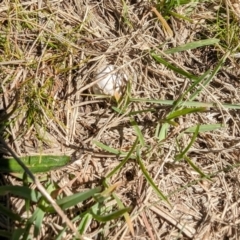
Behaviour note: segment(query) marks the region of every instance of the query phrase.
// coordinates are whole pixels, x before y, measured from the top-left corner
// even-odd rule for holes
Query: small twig
[[[10,61],[4,61],[0,62],[0,66],[7,65],[17,65],[24,64],[28,61],[26,60],[12,60]]]
[[[168,222],[173,225],[177,228],[184,234],[191,239],[193,238],[196,232],[197,231],[193,228],[186,226],[186,225],[179,222],[178,222],[172,214],[166,211],[162,208],[158,207],[152,205],[148,208],[157,214]]]
[[[38,179],[33,174],[26,166],[10,147],[8,145],[3,138],[0,137],[0,141],[3,145],[15,159],[19,165],[23,168],[26,173],[33,181],[36,185],[38,189],[41,193],[48,201],[52,205],[56,212],[57,212],[64,222],[66,222],[67,226],[73,231],[78,239],[84,239],[78,232],[76,228],[75,227],[62,210],[49,194],[45,189]]]
[[[148,233],[151,240],[155,240],[155,238],[152,231],[152,227],[150,225],[146,215],[145,210],[144,210],[140,212],[140,215],[144,224],[145,224],[146,230]],[[143,195],[142,191],[143,189],[143,176],[141,176],[140,179],[138,189],[138,197],[137,202],[139,207],[141,206],[143,202],[142,203]]]

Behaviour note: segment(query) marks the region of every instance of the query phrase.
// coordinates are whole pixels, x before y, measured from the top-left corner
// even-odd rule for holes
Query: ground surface
[[[115,168],[124,158],[108,152],[106,147],[100,148],[98,143],[102,143],[111,148],[119,151],[128,152],[133,146],[137,136],[144,137],[138,145],[142,160],[130,159],[109,179],[109,184],[122,183],[114,192],[124,205],[132,207],[130,214],[135,236],[132,236],[124,218],[100,223],[93,220],[83,235],[93,239],[239,239],[240,177],[239,173],[240,139],[240,111],[234,104],[240,104],[240,65],[238,56],[239,50],[240,1],[194,1],[178,6],[177,1],[166,1],[165,5],[150,1],[74,1],[1,1],[0,6],[0,74],[2,109],[7,109],[2,113],[3,119],[9,122],[5,130],[5,139],[19,156],[38,153],[71,155],[76,162],[67,167],[50,173],[51,180],[67,195],[100,185],[104,177]],[[169,63],[197,77],[209,70],[214,73],[209,84],[204,86],[194,100],[203,106],[202,102],[214,103],[213,106],[197,112],[178,117],[175,125],[166,125],[162,122],[171,111],[173,106],[135,99],[176,100],[185,93],[194,81],[158,62],[151,56],[151,51],[161,56]],[[118,104],[113,100],[94,96],[91,87],[98,69],[107,64],[113,64],[127,75],[129,83],[122,101]],[[38,239],[52,239],[62,228],[62,219],[56,215],[45,216]],[[197,169],[184,158],[178,161],[176,156],[188,145],[193,135],[183,131],[198,124],[217,126],[215,131],[200,132],[188,151],[187,156]],[[221,40],[216,44],[169,54],[164,51],[188,43],[209,38],[216,38]],[[159,197],[153,187],[146,179],[140,163],[144,164],[144,168],[158,188],[168,199],[170,205]],[[13,208],[20,214],[24,214],[24,203],[21,199],[11,198]],[[90,205],[86,203],[85,208],[81,205],[66,214],[71,219]],[[15,178],[7,177],[3,182],[15,185],[20,183]],[[73,239],[70,231],[63,239]],[[210,175],[210,179],[201,176],[199,170],[205,174]],[[185,95],[184,99],[188,100],[193,89]],[[166,23],[159,17],[158,12],[166,19]],[[222,105],[229,102],[230,109]],[[16,110],[10,117],[11,109]],[[214,72],[219,63],[219,71]]]

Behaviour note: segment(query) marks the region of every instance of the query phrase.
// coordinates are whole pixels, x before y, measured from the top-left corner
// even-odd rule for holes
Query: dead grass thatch
[[[170,199],[171,207],[159,199],[154,190],[147,183],[136,161],[130,161],[111,178],[111,183],[122,182],[122,186],[116,190],[116,194],[126,206],[132,206],[131,217],[135,232],[135,239],[239,239],[239,191],[240,177],[237,165],[239,161],[240,122],[238,110],[225,109],[221,103],[240,103],[239,62],[236,58],[229,57],[226,62],[207,87],[197,97],[198,102],[213,102],[218,106],[206,112],[187,115],[178,119],[179,126],[170,128],[167,138],[160,143],[155,136],[157,124],[169,112],[169,108],[146,102],[132,102],[128,105],[124,114],[119,114],[111,108],[117,105],[108,98],[95,98],[91,89],[96,71],[104,64],[109,63],[114,65],[126,74],[131,85],[130,93],[133,98],[176,100],[192,82],[161,64],[157,64],[149,54],[149,49],[164,55],[164,50],[198,40],[215,36],[214,27],[218,12],[219,1],[190,3],[173,9],[177,14],[187,16],[190,21],[171,16],[167,21],[173,32],[173,37],[164,27],[152,9],[155,5],[148,1],[75,1],[5,1],[0,2],[0,73],[2,109],[6,109],[2,116],[6,116],[14,109],[4,133],[8,142],[19,156],[41,152],[55,154],[71,154],[75,161],[71,166],[50,173],[51,180],[67,195],[99,185],[104,177],[120,163],[121,159],[100,149],[93,143],[93,139],[115,149],[128,152],[136,140],[136,133],[131,124],[129,113],[151,108],[157,111],[140,112],[133,117],[143,135],[146,145],[152,147],[151,154],[143,154],[148,149],[143,149],[142,159],[147,170],[159,188]],[[163,56],[171,63],[198,76],[209,70],[214,69],[227,50],[221,46],[209,46]],[[201,133],[187,155],[202,171],[211,175],[211,181],[200,178],[198,173],[184,161],[174,162],[177,151],[176,139],[183,130],[197,124],[223,124],[224,127],[212,132]],[[93,221],[85,234],[92,239],[133,239],[124,218],[103,225]],[[39,239],[52,239],[62,229],[63,223],[58,215],[49,215],[44,220]],[[16,211],[23,216],[26,212],[23,200],[10,197],[11,204]],[[238,11],[239,1],[225,1],[227,5],[221,6],[228,9],[235,18],[239,17]],[[67,213],[70,219],[86,206],[81,205]],[[192,137],[185,135],[179,143],[186,147]],[[13,185],[20,183],[11,177],[4,180]],[[65,235],[63,239],[73,239],[70,233]],[[16,106],[14,99],[18,99]]]

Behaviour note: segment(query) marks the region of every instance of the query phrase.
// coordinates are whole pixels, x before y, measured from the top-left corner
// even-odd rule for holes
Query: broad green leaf
[[[38,173],[49,172],[49,171],[57,168],[62,167],[69,163],[71,160],[70,156],[44,155],[37,155],[39,156],[31,155],[33,156],[28,156],[20,157],[20,159],[25,166],[29,168],[30,171],[34,173]],[[1,172],[12,173],[24,173],[24,169],[18,163],[14,158],[7,158],[1,157],[0,162],[0,170]]]

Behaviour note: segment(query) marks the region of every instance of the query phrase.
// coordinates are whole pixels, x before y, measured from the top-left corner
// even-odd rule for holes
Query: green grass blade
[[[8,231],[0,230],[0,237],[3,237],[5,239],[11,239],[12,233],[11,233]],[[21,238],[17,238],[15,239],[19,239]]]
[[[65,165],[69,163],[71,159],[70,156],[65,156],[45,155],[41,155],[35,156],[28,156],[20,157],[21,160],[23,164],[28,167],[31,172],[36,173],[40,173],[47,172],[54,169],[65,166]],[[24,169],[18,163],[14,158],[1,158],[0,161],[0,171],[3,172],[24,173]]]
[[[36,219],[41,210],[42,209],[39,208],[35,209],[35,210],[31,217],[29,218],[28,219],[25,225],[25,229],[24,230],[22,239],[29,239],[30,234],[31,236],[30,231],[31,227],[33,226]],[[40,202],[43,201],[43,198],[41,198]]]
[[[139,141],[137,137],[133,145],[125,158],[121,161],[119,165],[113,169],[110,173],[107,174],[106,178],[110,178],[112,176],[120,169],[125,165],[129,158],[131,158],[131,156],[134,156],[132,154],[136,147]]]
[[[219,62],[217,66],[215,67],[213,71],[210,75],[206,80],[202,82],[202,86],[201,86],[190,96],[189,100],[193,100],[199,93],[200,91],[201,93],[202,89],[208,85],[209,85],[209,84],[216,75],[218,72],[222,67],[226,60],[230,54],[229,52],[225,54]]]
[[[144,137],[141,131],[141,130],[136,122],[133,118],[130,118],[130,122],[134,129],[137,136],[142,147],[146,146],[145,145],[145,142]]]
[[[193,21],[191,18],[187,17],[172,11],[169,11],[169,15],[170,14],[176,18],[182,19],[188,21],[192,23]]]
[[[19,239],[25,240],[26,238],[25,239],[22,237],[23,233],[27,230],[23,228],[17,228],[19,229],[14,229],[10,239],[12,240]],[[30,237],[30,235],[28,239],[32,239]]]
[[[211,180],[210,176],[207,175],[198,168],[191,160],[188,156],[184,155],[184,158],[193,169],[197,172],[198,172],[201,177]]]
[[[155,137],[158,138],[160,133],[161,129],[160,130],[161,125],[162,124],[158,123],[155,130]]]
[[[124,157],[129,154],[126,152],[120,151],[110,147],[102,143],[95,140],[93,140],[93,143],[97,146],[106,151],[110,153],[112,153],[120,157]],[[134,158],[134,156],[130,156],[130,158]]]
[[[87,229],[89,226],[93,217],[91,216],[93,215],[87,212],[83,215],[83,216],[80,223],[78,227],[78,232],[79,230],[80,234],[84,234]]]
[[[199,107],[197,108],[186,108],[178,110],[175,111],[169,114],[166,119],[169,120],[175,119],[175,118],[189,114],[193,113],[204,112],[206,111],[206,108],[204,107]]]
[[[191,42],[174,48],[169,49],[163,52],[167,54],[172,54],[178,52],[185,51],[198,48],[201,47],[209,45],[211,45],[215,44],[219,42],[219,39],[214,39],[215,38],[211,39],[207,39],[198,41]]]
[[[131,208],[129,207],[127,208],[125,208],[117,210],[109,214],[105,215],[99,214],[101,215],[96,214],[93,212],[91,212],[92,216],[93,216],[93,218],[100,222],[107,222],[120,217],[124,215],[123,214],[131,210]]]
[[[209,75],[210,71],[209,69],[208,71],[207,71],[199,77],[198,78],[196,81],[194,81],[188,89],[175,101],[174,105],[175,109],[178,105],[182,105],[183,101],[182,101],[187,95],[187,94],[193,90],[194,90],[194,88],[198,85]],[[190,98],[190,100],[194,100],[194,98]],[[200,92],[199,90],[198,93]]]
[[[190,142],[183,151],[179,154],[175,156],[175,160],[178,161],[184,158],[185,155],[189,150],[196,140],[196,139],[198,135],[200,126],[198,124],[196,128],[196,129],[192,137]]]
[[[132,98],[131,101],[134,102],[139,102],[152,103],[157,104],[168,105],[173,106],[175,102],[174,100],[164,100],[148,99],[136,98]],[[217,104],[215,103],[198,102],[192,101],[184,101],[181,105],[181,106],[194,107],[202,107],[217,108]],[[222,106],[227,109],[240,109],[240,104],[233,104],[221,103]]]
[[[179,126],[179,125],[176,121],[165,119],[165,122],[172,126],[176,126],[175,127]],[[163,119],[163,121],[164,121],[164,120]]]
[[[37,202],[41,196],[41,194],[37,191],[34,190],[27,187],[21,186],[0,186],[0,195],[5,195],[9,193],[15,195],[17,195],[19,198],[28,199],[34,202]]]
[[[199,126],[199,132],[207,132],[217,130],[222,128],[223,126],[224,128],[223,124],[207,124],[205,125],[201,125],[190,127],[185,130],[184,129],[184,133],[191,133],[195,132],[198,126]]]
[[[84,201],[92,197],[97,193],[100,193],[102,189],[101,187],[97,187],[92,189],[91,189],[87,191],[78,193],[68,196],[65,197],[56,201],[57,203],[61,208],[63,210],[67,209],[78,204],[79,203]],[[50,212],[55,212],[54,208],[52,207],[47,207],[45,210],[45,211]]]
[[[34,223],[34,236],[36,239],[39,234],[41,229],[42,224],[45,214],[45,212],[41,209],[39,207],[38,211],[39,210],[37,215],[36,218],[35,222]]]
[[[212,131],[220,129],[224,127],[224,125],[222,124],[202,124],[204,125],[198,125],[190,127],[181,132],[177,137],[177,139],[180,139],[183,135],[184,134],[192,133],[196,132],[196,130],[198,127],[199,126],[199,133]]]
[[[1,204],[0,205],[0,210],[1,214],[2,214],[8,217],[13,220],[17,221],[21,221],[22,219],[19,215],[13,212]]]
[[[28,178],[28,176],[26,172],[24,172],[22,178],[23,186],[28,187],[29,183]],[[31,203],[30,199],[25,199],[25,207],[28,217],[30,212]]]
[[[67,227],[64,227],[55,238],[54,240],[63,240],[64,239],[64,235],[67,229]],[[73,240],[75,239],[77,238],[73,238]]]
[[[161,125],[161,129],[160,127],[160,123],[159,125],[158,123],[159,127],[156,128],[156,133],[154,134],[158,137],[159,141],[164,141],[162,140],[166,139],[168,130],[170,126],[169,123],[165,123]],[[158,133],[157,130],[160,129],[160,130]]]
[[[123,215],[125,219],[129,229],[132,235],[134,236],[134,228],[130,217],[129,212],[125,212]],[[113,196],[117,203],[120,209],[123,209],[125,207],[121,200],[118,197],[114,192],[113,195]]]
[[[152,109],[154,108],[150,109],[150,108],[145,110],[134,111],[129,113],[128,116],[132,116],[143,113],[152,112],[156,112],[156,109]]]
[[[184,70],[173,65],[169,62],[164,59],[156,54],[152,52],[151,54],[150,52],[150,54],[157,63],[160,63],[164,65],[168,68],[179,74],[188,78],[192,80],[197,80],[198,78],[198,77]]]
[[[140,150],[138,148],[137,151],[137,161],[142,172],[147,181],[150,185],[155,191],[160,198],[165,201],[170,205],[170,203],[167,198],[158,188],[153,181],[145,167],[143,162],[142,162],[140,154]]]
[[[121,114],[125,113],[125,109],[121,109],[117,107],[113,106],[112,105],[112,109],[119,114]]]
[[[175,161],[178,161],[182,159],[185,159],[188,163],[194,170],[200,174],[200,176],[205,178],[210,179],[210,177],[204,173],[192,162],[190,158],[186,156],[186,154],[189,150],[193,144],[195,142],[199,132],[200,125],[197,125],[197,126],[189,144],[188,145],[180,154],[176,155],[175,159],[177,160]]]

